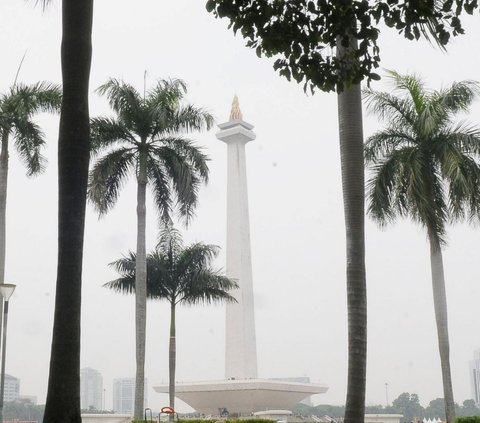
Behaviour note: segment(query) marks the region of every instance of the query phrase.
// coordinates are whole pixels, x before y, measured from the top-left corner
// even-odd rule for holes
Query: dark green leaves
[[[229,301],[236,302],[230,291],[239,287],[235,281],[225,276],[211,266],[212,262],[218,254],[218,247],[213,245],[198,243],[184,246],[179,232],[167,224],[163,229],[156,249],[147,256],[147,295],[149,299],[166,300],[173,305],[180,303],[187,304],[209,303]],[[135,292],[135,263],[136,255],[130,251],[128,255],[110,264],[119,274],[119,278],[105,284],[104,286],[116,291],[130,294]]]
[[[369,201],[369,213],[382,225],[398,217],[410,217],[422,225],[442,243],[445,239],[446,225],[452,221],[465,218],[480,219],[480,128],[470,125],[452,123],[455,113],[465,111],[478,93],[478,85],[470,81],[459,82],[439,91],[428,91],[418,77],[390,72],[396,95],[368,90],[364,92],[368,109],[387,122],[387,127],[368,138],[365,148],[365,159],[373,174],[367,185]]]
[[[145,180],[154,192],[154,201],[162,221],[170,222],[172,210],[177,210],[187,223],[193,215],[200,185],[208,181],[208,158],[198,146],[180,135],[186,132],[193,132],[211,128],[214,119],[208,111],[183,102],[186,91],[186,84],[180,79],[159,80],[155,86],[142,95],[132,86],[120,80],[110,79],[97,90],[107,97],[116,117],[112,118],[99,117],[91,120],[91,134],[93,151],[98,157],[91,170],[88,195],[100,214],[107,213],[117,200],[121,189],[128,176],[135,175],[138,181]],[[139,169],[142,160],[145,164],[145,174],[140,175]]]
[[[41,154],[41,150],[45,143],[44,135],[39,126],[32,121],[32,117],[36,114],[42,112],[48,112],[52,113],[59,112],[62,99],[62,91],[60,86],[45,82],[40,82],[30,85],[18,83],[11,87],[8,92],[0,96],[0,133],[7,140],[10,135],[14,135],[15,147],[27,169],[27,175],[30,176],[40,173],[44,170],[46,164],[46,160]]]
[[[342,0],[338,1],[318,0],[207,0],[206,7],[209,12],[220,18],[227,17],[234,32],[240,31],[246,42],[247,46],[255,49],[257,56],[278,57],[273,67],[289,80],[293,77],[297,82],[304,82],[304,89],[330,91],[339,90],[365,79],[368,81],[378,79],[378,75],[374,71],[380,64],[379,49],[376,42],[379,34],[378,25],[382,22],[412,40],[422,37],[430,38],[440,46],[444,46],[449,42],[451,37],[463,33],[460,16],[464,11],[471,14],[478,7],[477,0],[454,0],[445,0],[441,1],[427,0],[416,1],[400,0]],[[354,38],[359,46],[355,60],[347,56],[336,58],[335,53],[337,42],[348,48]]]

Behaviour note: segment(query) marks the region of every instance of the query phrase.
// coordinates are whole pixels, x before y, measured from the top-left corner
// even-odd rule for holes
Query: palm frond
[[[450,123],[452,118],[456,113],[467,110],[479,92],[479,88],[478,84],[472,81],[465,81],[459,83],[455,82],[448,88],[433,92],[428,98],[425,104],[425,109],[419,120],[423,125],[423,133],[429,136],[445,129]]]
[[[184,249],[183,250],[181,255],[179,255],[176,264],[176,272],[180,274],[187,274],[185,273],[196,271],[200,269],[207,268],[211,265],[212,261],[217,257],[219,251],[219,247],[215,245],[206,244],[198,242],[191,245]]]
[[[169,299],[171,295],[171,291],[165,281],[168,276],[168,268],[163,256],[160,256],[154,252],[154,253],[147,255],[147,297],[150,299]],[[120,293],[131,294],[135,293],[136,254],[130,251],[129,254],[109,264],[112,267],[119,273],[120,277],[103,285],[105,287]]]
[[[59,112],[62,99],[62,91],[59,85],[46,82],[40,82],[30,85],[20,83],[11,87],[10,91],[3,101],[4,105],[4,112],[8,110],[8,113],[18,116],[22,116],[27,118],[39,112],[47,112],[52,113]]]
[[[178,79],[160,80],[153,89],[148,91],[143,98],[132,86],[116,79],[110,79],[96,90],[101,94],[106,96],[113,110],[117,115],[116,119],[98,118],[92,120],[93,153],[123,140],[133,143],[132,150],[136,152],[136,162],[132,165],[139,171],[138,157],[147,156],[147,174],[148,182],[153,190],[156,205],[162,222],[171,222],[171,213],[175,208],[187,223],[192,216],[197,203],[198,192],[200,184],[208,180],[207,157],[200,148],[190,141],[175,135],[178,131],[197,130],[211,127],[213,120],[210,114],[204,110],[193,106],[182,106],[181,101],[186,91],[186,84]],[[110,178],[107,174],[114,171],[110,168],[115,164],[113,155],[110,160],[104,157],[94,168],[95,174],[91,173],[90,187],[94,187],[94,176],[100,178],[100,182],[95,184],[96,188],[89,191],[92,199],[101,213],[106,212],[116,200],[118,193],[118,186],[115,178]],[[120,182],[124,177],[127,167],[126,162],[122,162],[118,174]]]
[[[367,164],[374,163],[389,155],[397,149],[406,146],[412,146],[416,144],[416,140],[413,134],[409,133],[408,128],[406,132],[399,129],[387,128],[386,129],[378,132],[368,138],[365,143],[365,160]]]
[[[398,216],[410,217],[426,228],[430,236],[442,243],[446,243],[446,223],[459,219],[479,217],[480,203],[480,128],[463,122],[452,124],[455,113],[465,111],[479,92],[479,85],[472,81],[461,82],[439,91],[426,91],[420,79],[415,76],[403,76],[390,71],[398,92],[405,97],[397,97],[392,94],[372,92],[366,93],[374,112],[382,118],[387,118],[387,129],[379,132],[368,140],[365,147],[365,159],[373,171],[373,177],[368,181],[369,213],[382,225]],[[404,133],[408,136],[400,139],[397,133]],[[382,110],[383,106],[392,110]]]
[[[119,142],[120,141],[135,142],[135,139],[128,129],[117,120],[112,118],[102,117],[91,118],[91,146],[93,154],[98,154],[101,150]]]
[[[203,108],[199,108],[189,104],[185,105],[180,104],[187,91],[186,85],[183,81],[176,79],[172,80],[160,80],[153,90],[149,91],[146,102],[153,128],[150,137],[155,138],[165,134],[175,134],[183,132],[200,131],[211,128],[213,124],[213,118],[211,114]]]
[[[163,137],[154,143],[169,147],[174,150],[186,160],[195,170],[204,183],[208,183],[209,171],[208,165],[209,157],[203,153],[204,149],[188,139],[181,137],[169,136],[171,137]]]
[[[463,153],[471,154],[480,159],[480,127],[469,124],[465,122],[461,122],[453,126],[445,129],[438,137],[439,139],[444,140],[445,143],[450,144]]]
[[[436,104],[450,114],[451,113],[455,114],[461,111],[467,111],[475,99],[480,93],[480,86],[478,82],[466,80],[468,81],[455,82],[449,87],[445,89],[442,89],[434,93],[432,97],[432,102]]]
[[[179,106],[174,112],[170,119],[168,127],[164,129],[166,133],[176,133],[198,131],[208,130],[211,129],[214,123],[214,118],[208,111],[202,108],[198,108],[190,104],[185,106]]]
[[[448,182],[449,192],[449,213],[453,221],[468,218],[480,218],[480,168],[474,159],[462,155],[456,164],[455,170],[450,172],[446,178]]]
[[[229,292],[239,287],[236,281],[223,275],[221,271],[210,267],[210,261],[217,253],[217,247],[198,243],[183,248],[180,233],[170,226],[166,226],[162,235],[161,242],[156,250],[147,255],[147,297],[151,299],[160,300],[164,299],[173,304],[187,304],[210,303],[228,301],[237,301]],[[110,264],[121,276],[103,286],[123,293],[133,293],[135,289],[135,254],[131,252],[126,256]]]
[[[158,252],[167,257],[172,261],[179,255],[183,248],[183,240],[181,234],[172,224],[168,223],[163,225],[161,232],[160,230],[159,240],[157,246],[157,252]]]
[[[157,164],[156,167],[164,170],[166,176],[170,182],[172,191],[175,195],[176,201],[176,207],[179,212],[180,217],[184,217],[186,224],[191,219],[198,201],[198,193],[201,183],[205,181],[208,174],[208,169],[205,162],[205,156],[191,144],[185,143],[172,142],[168,145],[157,147],[151,149],[151,156]]]
[[[130,148],[119,148],[118,150],[112,151],[107,154],[96,162],[91,171],[89,176],[88,197],[100,215],[106,213],[115,203],[118,197],[120,189],[123,185],[128,175],[128,171],[134,166],[135,160],[135,151]]]
[[[14,131],[15,147],[20,157],[27,169],[27,175],[32,176],[43,172],[45,169],[47,161],[41,154],[41,150],[45,143],[45,138],[43,132],[37,124],[27,119],[19,119],[15,122]]]
[[[155,149],[153,154],[157,162],[161,161],[163,169],[164,169],[169,181],[176,200],[175,207],[179,211],[179,216],[185,219],[186,225],[194,215],[194,211],[198,201],[198,192],[200,187],[201,181],[194,167],[180,154],[175,149],[165,146],[163,146]]]
[[[167,224],[171,222],[171,216],[173,205],[171,191],[168,174],[161,161],[149,156],[147,162],[147,175],[150,186],[153,192],[155,205],[160,217],[160,221]]]
[[[19,154],[27,169],[27,175],[30,176],[43,172],[46,165],[46,160],[41,154],[41,149],[45,144],[45,140],[44,135],[39,126],[31,120],[34,114],[41,112],[56,112],[60,110],[62,96],[60,86],[45,82],[39,82],[35,84],[29,85],[20,83],[12,86],[8,92],[2,95],[0,102],[0,124],[2,135],[5,133],[12,134],[15,139],[15,147]]]
[[[398,210],[394,207],[397,202],[396,188],[397,182],[400,177],[402,168],[402,164],[398,153],[391,153],[388,158],[376,159],[375,165],[371,167],[373,175],[367,182],[367,193],[369,201],[367,209],[368,214],[382,226],[394,220]]]
[[[178,304],[185,304],[194,305],[202,303],[206,304],[222,302],[237,302],[235,298],[230,292],[238,288],[238,284],[232,279],[220,274],[219,272],[212,269],[203,269],[194,273],[191,278],[191,282],[187,285],[186,284],[182,295],[178,299]]]
[[[391,94],[383,92],[376,92],[369,88],[362,90],[368,112],[375,114],[381,120],[388,121],[390,126],[404,128],[404,130],[414,130],[416,125],[417,117],[415,108],[412,102],[407,99],[397,97]]]
[[[426,95],[423,81],[418,76],[414,75],[402,75],[396,72],[391,70],[387,70],[387,75],[393,83],[394,87],[394,91],[399,92],[407,92],[414,106],[416,112],[419,116],[422,113],[425,105],[425,101]]]
[[[410,217],[436,236],[440,242],[444,242],[445,228],[447,219],[445,198],[441,174],[432,160],[429,154],[420,149],[412,149],[409,153],[402,158],[402,173],[397,185],[397,203],[395,207],[399,210],[399,214],[403,217]]]
[[[127,256],[125,256],[113,262],[109,263],[109,267],[112,267],[120,276],[120,277],[104,284],[103,287],[111,289],[117,292],[123,293],[130,294],[135,292],[135,253],[130,251]]]
[[[144,109],[142,106],[143,101],[138,91],[131,85],[117,79],[111,78],[96,90],[101,95],[105,95],[113,111],[117,113],[119,121],[127,127],[130,131],[138,128],[138,121],[144,117]]]
[[[184,81],[180,79],[159,79],[154,88],[149,90],[145,100],[149,111],[155,114],[159,113],[162,114],[166,112],[172,112],[177,109],[180,102],[183,98],[187,91],[187,87]]]

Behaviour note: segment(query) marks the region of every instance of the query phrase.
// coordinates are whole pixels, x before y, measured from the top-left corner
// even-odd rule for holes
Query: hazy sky
[[[109,113],[107,104],[92,91],[109,77],[122,78],[142,90],[144,70],[150,87],[157,78],[175,77],[184,79],[189,87],[188,100],[211,111],[220,123],[227,120],[233,95],[237,92],[245,120],[255,125],[257,140],[247,145],[247,157],[259,376],[264,377],[309,376],[313,382],[329,384],[329,392],[314,398],[315,403],[343,404],[346,390],[347,341],[344,228],[335,94],[304,95],[301,87],[275,74],[269,60],[260,59],[227,29],[227,23],[207,14],[201,0],[96,0],[91,81],[91,116]],[[367,269],[369,325],[367,403],[386,404],[385,382],[390,402],[403,392],[417,393],[425,406],[432,399],[443,396],[432,300],[428,246],[424,231],[410,222],[400,222],[382,232],[368,219],[367,224]],[[18,285],[10,304],[7,372],[21,379],[21,394],[37,395],[40,403],[45,402],[55,293],[57,213],[56,152],[58,117],[41,116],[38,120],[47,134],[49,167],[43,176],[27,179],[15,152],[11,149],[7,218],[7,255],[6,281]],[[134,299],[102,289],[102,285],[116,276],[106,265],[136,246],[135,184],[126,185],[113,211],[100,220],[89,205],[87,213],[82,310],[82,367],[90,366],[103,373],[107,408],[111,407],[113,377],[134,377]],[[449,313],[452,372],[456,402],[471,398],[468,362],[480,344],[478,243],[479,229],[460,225],[448,231],[449,246],[444,253]],[[44,80],[60,83],[60,0],[55,0],[45,13],[31,2],[4,0],[0,1],[0,93],[12,84],[21,56],[28,51],[19,78],[27,83]],[[430,86],[437,89],[456,80],[479,79],[480,58],[476,50],[480,34],[477,17],[466,24],[468,34],[453,41],[446,54],[424,42],[407,42],[390,30],[382,32],[380,42],[383,68],[421,74]],[[224,308],[216,306],[179,309],[177,379],[183,381],[221,379],[224,375]],[[184,233],[186,242],[201,241],[224,246],[226,235],[226,146],[215,138],[215,130],[194,136],[210,155],[211,182],[202,192],[197,217]],[[149,406],[157,408],[168,402],[150,387],[168,380],[168,310],[165,303],[149,303],[146,368]],[[153,248],[157,238],[157,219],[149,201],[147,249]],[[380,128],[374,116],[365,116],[365,136]],[[480,123],[480,107],[477,101],[468,119]],[[389,89],[384,81],[374,84],[375,89]],[[216,266],[224,267],[224,254],[220,255]]]

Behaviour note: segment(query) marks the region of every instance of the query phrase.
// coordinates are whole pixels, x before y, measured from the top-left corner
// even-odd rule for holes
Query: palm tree
[[[355,423],[363,420],[365,412],[366,371],[367,365],[367,306],[366,283],[365,254],[365,196],[364,187],[365,173],[363,157],[363,121],[360,82],[347,87],[337,94],[342,184],[346,242],[346,273],[348,328],[348,373],[345,415],[345,423]],[[358,47],[358,43],[352,35],[353,28],[345,32],[350,35],[350,44],[346,47],[339,41],[337,45],[337,56],[355,57]]]
[[[32,85],[14,84],[7,93],[0,95],[0,138],[1,142],[0,159],[0,283],[4,283],[6,240],[6,212],[9,157],[9,143],[11,136],[14,141],[14,146],[27,169],[27,176],[35,176],[44,170],[46,160],[41,154],[41,150],[45,143],[45,138],[41,129],[32,119],[38,112],[59,112],[61,103],[61,87],[43,81]]]
[[[208,112],[190,105],[182,105],[181,101],[186,93],[186,84],[180,80],[160,80],[153,89],[141,96],[131,85],[115,79],[111,79],[98,89],[99,93],[107,96],[110,106],[116,114],[115,118],[100,117],[92,119],[92,139],[93,149],[96,154],[104,153],[95,163],[90,173],[89,198],[102,216],[116,203],[121,187],[129,174],[134,172],[137,182],[137,240],[135,268],[136,304],[136,382],[134,416],[138,419],[142,417],[144,398],[144,377],[147,286],[146,281],[146,188],[149,183],[153,191],[155,204],[162,221],[170,222],[172,210],[176,205],[180,215],[188,222],[196,208],[199,185],[208,180],[207,158],[195,144],[180,135],[183,132],[209,129],[213,123],[213,118]]]
[[[368,108],[382,119],[387,121],[387,127],[368,138],[365,149],[366,162],[370,165],[373,175],[368,183],[369,213],[382,226],[398,217],[409,217],[426,229],[430,247],[433,295],[443,382],[447,422],[454,422],[455,412],[449,358],[449,346],[445,282],[442,255],[442,248],[446,243],[446,224],[465,218],[478,218],[480,210],[480,128],[466,123],[454,123],[453,119],[457,113],[467,111],[479,91],[479,85],[470,81],[459,82],[439,91],[428,91],[419,77],[388,72],[399,95],[369,90],[364,91]]]
[[[224,301],[235,301],[235,298],[228,292],[238,287],[237,283],[211,267],[211,263],[218,253],[218,246],[196,243],[186,247],[183,246],[181,235],[169,225],[162,231],[157,249],[147,256],[147,296],[151,299],[159,300],[166,299],[170,305],[169,373],[169,404],[174,410],[175,390],[176,348],[176,331],[175,318],[177,305],[185,304],[192,305]],[[135,292],[136,282],[136,258],[134,252],[127,256],[110,264],[121,276],[117,279],[103,285],[119,292],[131,293]]]
[[[41,129],[32,119],[38,112],[59,112],[61,101],[61,90],[59,86],[43,82],[31,85],[19,84],[15,81],[14,85],[4,94],[0,95],[0,225],[0,284],[4,284],[6,249],[6,215],[9,157],[9,145],[10,137],[14,138],[14,145],[20,157],[27,169],[27,176],[35,176],[44,170],[46,160],[41,154],[41,150],[45,143],[45,138]],[[0,420],[3,421],[3,401],[0,401]],[[0,316],[3,316],[3,300],[0,304]]]
[[[55,309],[48,386],[44,418],[44,423],[81,423],[80,398],[80,334],[82,267],[84,230],[90,149],[90,135],[88,99],[92,46],[91,41],[93,17],[93,0],[62,0],[62,33],[61,56],[63,93],[60,120],[58,146],[58,252]],[[39,0],[45,7],[51,0]]]

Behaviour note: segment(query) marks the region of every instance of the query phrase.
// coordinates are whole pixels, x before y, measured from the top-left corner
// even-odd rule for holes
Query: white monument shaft
[[[244,121],[235,95],[229,122],[219,125],[220,131],[216,134],[217,138],[227,144],[227,226],[226,271],[227,275],[237,280],[239,287],[233,294],[238,303],[228,303],[226,307],[225,360],[225,380],[187,383],[176,383],[176,396],[204,414],[221,414],[221,410],[246,415],[259,411],[288,409],[303,399],[313,394],[327,392],[328,386],[321,384],[300,383],[277,380],[257,379],[257,363],[250,238],[245,149],[245,144],[255,139],[252,125]],[[167,383],[153,388],[160,393],[169,393],[169,387]]]
[[[257,362],[252,274],[247,183],[245,151],[245,144],[255,138],[255,134],[250,130],[254,127],[243,120],[238,105],[238,101],[235,97],[229,122],[219,125],[220,131],[216,136],[227,144],[227,234],[226,257],[226,272],[228,276],[237,280],[239,287],[233,294],[238,303],[228,303],[226,307],[226,321],[225,378],[230,379],[257,379]]]

